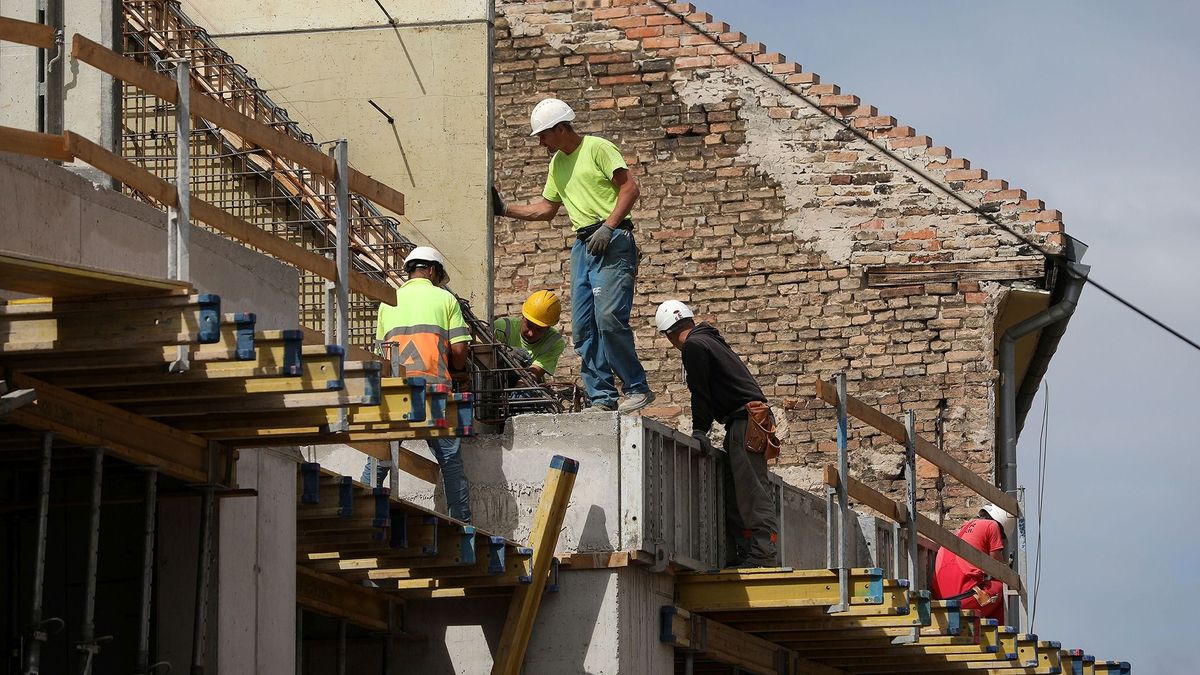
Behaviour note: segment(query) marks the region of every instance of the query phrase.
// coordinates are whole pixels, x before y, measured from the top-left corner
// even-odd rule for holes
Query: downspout
[[[1000,407],[1001,443],[997,475],[1000,489],[1013,494],[1017,488],[1016,448],[1017,444],[1017,413],[1016,408],[1019,383],[1015,382],[1015,346],[1017,339],[1051,325],[1068,320],[1075,310],[1089,271],[1090,267],[1078,262],[1062,259],[1058,267],[1066,276],[1066,286],[1062,299],[1044,311],[1009,328],[1001,338],[999,349],[1000,361]]]

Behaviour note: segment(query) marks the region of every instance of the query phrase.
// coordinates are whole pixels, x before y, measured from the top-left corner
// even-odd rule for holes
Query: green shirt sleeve
[[[611,180],[616,170],[628,168],[620,151],[613,142],[600,138],[595,138],[596,142],[592,144],[593,148],[592,155],[597,167]]]
[[[562,203],[562,198],[554,179],[554,165],[552,159],[551,161],[542,195],[546,200],[558,203]]]
[[[560,357],[565,348],[565,340],[560,336],[556,336],[556,339],[542,350],[538,350],[534,354],[533,364],[543,369],[547,375],[553,375]]]
[[[377,316],[377,320],[376,341],[382,341],[386,335],[385,316],[385,304],[381,302],[378,307]]]
[[[459,302],[454,296],[447,293],[448,299],[447,327],[449,343],[453,344],[473,341],[470,330],[464,320]]]

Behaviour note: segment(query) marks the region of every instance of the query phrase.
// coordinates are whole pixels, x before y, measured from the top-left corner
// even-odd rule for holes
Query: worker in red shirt
[[[977,610],[982,617],[995,619],[1004,624],[1004,588],[1002,582],[988,576],[981,570],[943,547],[937,551],[935,562],[935,573],[931,589],[934,598],[941,600],[958,600],[962,609]],[[994,504],[986,504],[978,511],[978,516],[965,522],[956,533],[959,538],[996,560],[1005,563],[1004,552],[1007,535],[1013,524],[1012,516]]]

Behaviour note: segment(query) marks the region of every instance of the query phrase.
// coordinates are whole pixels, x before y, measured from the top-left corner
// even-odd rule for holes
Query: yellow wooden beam
[[[385,594],[298,565],[296,584],[296,600],[299,605],[309,610],[329,616],[346,620],[356,625],[373,630],[385,631],[390,629],[389,621],[392,599]]]
[[[218,339],[220,322],[220,299],[215,295],[201,294],[192,296],[175,295],[126,299],[57,301],[42,299],[16,300],[0,305],[0,353],[75,352],[110,349],[114,346],[160,345],[213,342]]]
[[[12,411],[6,421],[32,429],[54,432],[70,442],[86,446],[104,447],[109,455],[137,465],[155,466],[162,472],[190,483],[204,483],[214,478],[219,479],[230,450],[217,446],[210,465],[209,442],[205,439],[70,392],[20,373],[14,373],[7,379],[13,387],[35,389],[39,400]]]
[[[134,275],[79,265],[61,263],[32,256],[4,251],[0,251],[0,289],[33,295],[58,298],[75,297],[89,297],[119,294],[141,295],[162,294],[189,294],[193,288],[187,282]],[[6,145],[5,136],[12,131],[0,126],[0,150],[11,151]],[[65,148],[63,136],[47,136],[56,140]]]
[[[514,591],[491,671],[493,675],[519,675],[541,599],[579,466],[577,461],[556,455],[552,461],[544,483],[543,490],[531,529],[530,546],[533,550],[532,569],[532,582],[527,586],[520,586]]]

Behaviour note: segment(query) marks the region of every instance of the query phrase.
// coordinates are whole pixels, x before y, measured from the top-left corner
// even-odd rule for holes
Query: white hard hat
[[[541,132],[551,128],[559,123],[575,120],[575,113],[569,105],[557,98],[545,98],[534,107],[530,117],[531,131],[530,136],[535,136]]]
[[[435,248],[427,246],[421,246],[413,248],[404,261],[404,265],[406,269],[411,261],[422,261],[435,263],[439,265],[441,269],[441,285],[445,285],[449,280],[449,274],[446,268],[446,261],[442,254]]]
[[[986,513],[1001,526],[1004,531],[1006,536],[1011,540],[1013,533],[1013,527],[1015,524],[1015,518],[1001,507],[991,503],[985,503],[980,510]]]
[[[694,314],[690,308],[682,302],[677,300],[669,300],[661,303],[656,312],[655,319],[657,328],[660,332],[667,333],[676,324],[681,320],[693,318]]]

